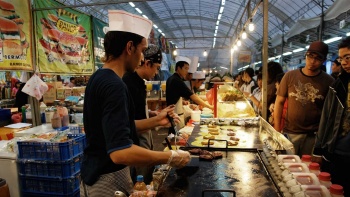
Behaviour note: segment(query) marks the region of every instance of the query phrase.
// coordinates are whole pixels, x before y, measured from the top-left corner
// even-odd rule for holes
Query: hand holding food
[[[178,150],[171,150],[171,154],[172,153],[169,159],[168,160],[167,164],[172,167],[177,168],[181,168],[185,166],[186,164],[190,162],[191,158],[190,157],[190,153],[186,151]]]

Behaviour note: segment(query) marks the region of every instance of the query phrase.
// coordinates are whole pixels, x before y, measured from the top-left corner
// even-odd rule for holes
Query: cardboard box
[[[46,82],[46,83],[48,86],[48,90],[43,96],[43,100],[45,104],[49,103],[53,103],[56,99],[57,101],[57,92],[56,92],[58,88],[62,88],[63,86],[62,82]]]

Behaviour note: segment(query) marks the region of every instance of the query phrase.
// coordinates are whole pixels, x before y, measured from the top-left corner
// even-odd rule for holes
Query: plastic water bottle
[[[328,190],[332,184],[331,181],[331,175],[327,172],[321,172],[318,177],[321,185],[324,185]]]
[[[138,175],[137,178],[137,182],[135,184],[133,190],[134,188],[134,192],[141,191],[147,191],[147,188],[145,182],[144,184],[144,179],[142,175]]]
[[[344,196],[343,192],[344,194],[343,187],[341,185],[335,184],[333,184],[331,185],[329,190],[332,197],[344,197]]]

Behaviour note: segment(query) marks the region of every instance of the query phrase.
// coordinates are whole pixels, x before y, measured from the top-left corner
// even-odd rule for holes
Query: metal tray
[[[177,174],[175,169],[171,169],[168,174],[158,192],[157,196],[162,197],[195,197],[203,196],[207,197],[220,196],[235,196],[233,195],[248,197],[269,197],[282,196],[265,167],[261,159],[259,152],[255,151],[219,151],[223,153],[223,158],[210,161],[203,161],[199,160],[198,165],[198,169],[195,173],[191,173],[187,176],[181,176]],[[216,191],[207,192],[202,194],[203,190],[226,190],[222,192]],[[227,191],[231,191],[233,190],[235,194]],[[188,150],[187,147],[182,149]]]

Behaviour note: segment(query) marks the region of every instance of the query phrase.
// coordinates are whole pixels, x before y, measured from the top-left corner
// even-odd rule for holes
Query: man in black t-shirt
[[[126,71],[133,72],[140,63],[143,56],[142,53],[148,47],[147,38],[152,27],[152,22],[140,16],[134,15],[123,11],[113,10],[109,10],[109,31],[105,36],[104,40],[105,56],[103,59],[104,64],[103,68],[96,71],[91,77],[86,87],[84,103],[84,124],[87,146],[84,151],[84,156],[81,169],[81,173],[80,196],[85,197],[113,196],[114,192],[118,190],[123,192],[127,195],[131,193],[133,186],[130,175],[129,165],[138,166],[163,164],[167,162],[170,166],[177,167],[184,167],[190,160],[190,156],[188,152],[177,150],[178,151],[161,152],[148,150],[141,147],[137,146],[138,142],[136,131],[143,131],[161,125],[168,125],[170,121],[166,118],[168,114],[177,120],[172,107],[162,111],[157,117],[143,120],[134,120],[134,108],[132,99],[128,90],[121,78]],[[134,26],[129,22],[133,21]]]

